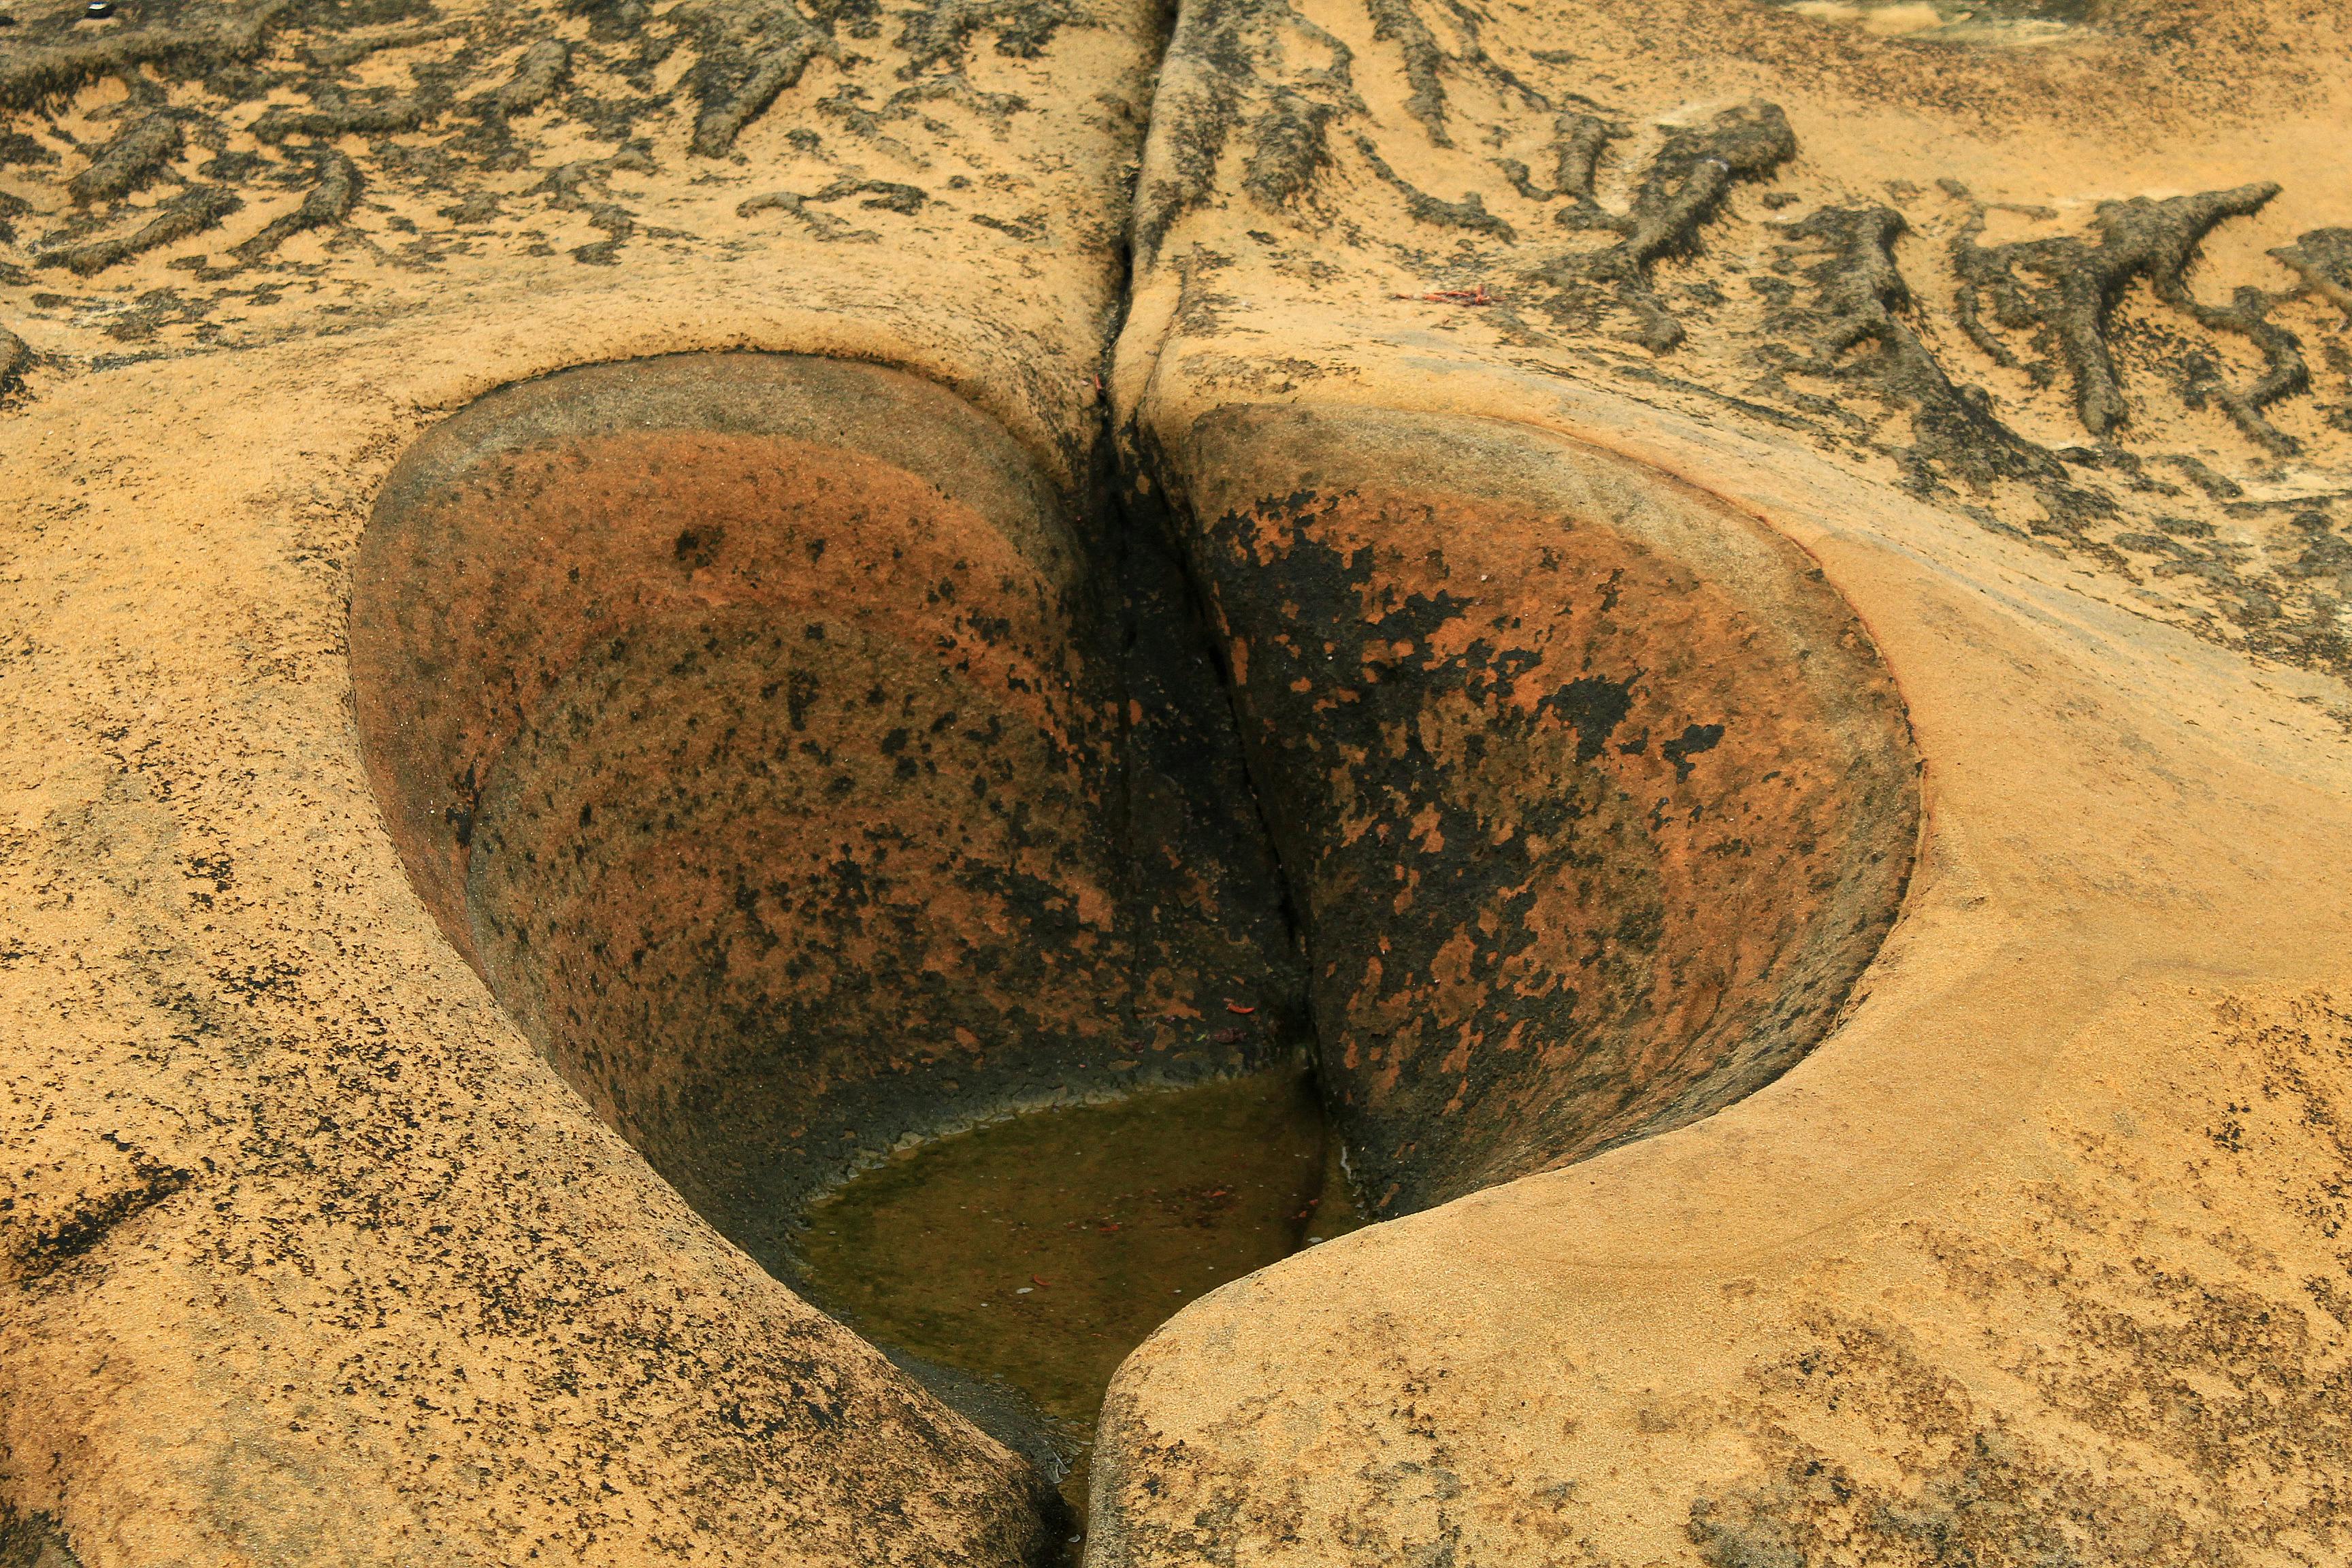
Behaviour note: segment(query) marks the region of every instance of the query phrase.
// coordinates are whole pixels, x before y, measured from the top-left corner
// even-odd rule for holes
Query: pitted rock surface
[[[1821,1037],[1894,920],[1916,837],[1915,767],[1898,700],[1863,630],[1799,552],[1723,513],[1693,518],[1609,490],[1566,450],[1506,427],[1331,414],[1219,418],[1194,431],[1182,506],[1273,831],[1303,917],[1325,1087],[1350,1147],[1354,1174],[1374,1213],[1407,1213],[1704,1115],[1769,1080]]]

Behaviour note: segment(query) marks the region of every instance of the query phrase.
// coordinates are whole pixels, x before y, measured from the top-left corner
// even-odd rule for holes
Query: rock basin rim
[[[1238,409],[1201,419],[1188,447],[1142,456],[1152,481],[1073,500],[992,421],[945,389],[891,368],[796,354],[680,354],[576,368],[491,393],[425,435],[384,484],[353,570],[350,651],[365,757],[384,816],[425,906],[539,1049],[698,1212],[780,1279],[793,1279],[793,1216],[887,1152],[1028,1110],[1268,1068],[1311,1040],[1322,1098],[1375,1216],[1408,1213],[1689,1122],[1769,1082],[1828,1030],[1897,912],[1919,826],[1916,769],[1900,703],[1862,627],[1793,545],[1672,482],[1527,429],[1427,415]]]

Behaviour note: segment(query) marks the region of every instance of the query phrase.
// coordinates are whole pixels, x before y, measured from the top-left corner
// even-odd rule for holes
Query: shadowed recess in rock
[[[386,816],[425,899],[508,1009],[587,1100],[725,1233],[773,1269],[798,1207],[893,1147],[1020,1109],[1262,1067],[1299,1013],[1286,925],[1210,662],[1154,612],[1132,637],[1122,627],[1165,588],[1150,560],[1071,531],[1066,508],[1000,428],[948,394],[895,372],[782,356],[695,356],[576,372],[492,396],[421,442],[389,484],[358,563],[352,631],[362,728]]]
[[[1402,1214],[1695,1120],[1769,1082],[1824,1035],[1891,924],[1907,878],[1916,829],[1916,765],[1900,702],[1864,629],[1801,551],[1744,519],[1654,474],[1524,427],[1424,416],[1263,408],[1211,414],[1161,465],[1227,660],[1252,768],[1305,928],[1324,1089],[1374,1214]]]
[[[1120,1362],[1168,1317],[1209,1291],[1358,1225],[1336,1141],[1328,1137],[1311,1075],[1304,1063],[1244,1078],[1139,1095],[1118,1102],[1036,1111],[903,1152],[817,1203],[807,1214],[794,1282],[809,1298],[876,1342],[904,1369],[1054,1477],[1083,1525],[1093,1436],[1105,1390]]]
[[[1162,465],[1183,505],[1159,518],[1057,492],[1001,426],[943,390],[893,371],[788,355],[688,355],[576,371],[492,395],[425,437],[388,481],[355,564],[351,646],[360,727],[376,792],[421,896],[512,1017],[583,1098],[723,1234],[890,1346],[904,1371],[1034,1460],[1066,1476],[1118,1359],[1190,1296],[1286,1257],[1330,1183],[1322,1122],[1280,1068],[1315,1039],[1318,1089],[1374,1215],[1402,1213],[1693,1120],[1769,1082],[1825,1032],[1894,916],[1916,831],[1914,768],[1900,706],[1860,626],[1795,548],[1701,499],[1538,433],[1460,420],[1227,410]]]

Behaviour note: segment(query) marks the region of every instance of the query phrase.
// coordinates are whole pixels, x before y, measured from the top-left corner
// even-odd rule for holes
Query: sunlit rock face
[[[525,1036],[700,1215],[777,1276],[848,1303],[907,1374],[1041,1465],[1082,1510],[1087,1434],[1105,1373],[1152,1324],[1211,1286],[1298,1247],[1318,1205],[1401,1215],[1694,1120],[1769,1082],[1822,1037],[1894,919],[1916,837],[1916,768],[1897,698],[1862,627],[1800,552],[1722,509],[1534,434],[1475,421],[1244,410],[1203,421],[1158,468],[1173,507],[1059,491],[984,414],[913,377],[814,358],[680,355],[575,371],[492,394],[418,441],[385,483],[354,564],[350,659],[368,771],[418,892]],[[880,1188],[916,1239],[866,1259],[835,1235],[866,1197],[810,1208],[886,1153],[1020,1110],[1274,1068],[1307,1049],[1336,1142],[1307,1117],[1280,1151],[1235,1142],[1230,1118],[1184,1122],[1182,1097],[1140,1097],[1110,1146],[1064,1152],[1039,1184],[1085,1170],[1192,1216],[1176,1245],[1044,1253],[950,1165],[938,1195]],[[1011,1355],[983,1330],[1037,1291],[1101,1300],[1080,1343]],[[1258,1213],[1227,1215],[1237,1184],[1272,1159]],[[1018,1289],[997,1255],[1050,1271]],[[1028,1132],[991,1133],[1017,1170]]]

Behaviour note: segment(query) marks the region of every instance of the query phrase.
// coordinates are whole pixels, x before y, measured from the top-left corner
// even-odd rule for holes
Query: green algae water
[[[810,1299],[876,1342],[910,1374],[1053,1476],[1083,1521],[1089,1449],[1107,1384],[1127,1353],[1189,1300],[1359,1224],[1307,1073],[1287,1070],[1180,1089],[1145,1091],[1123,1101],[1031,1112],[908,1150],[811,1206],[800,1244],[803,1289]]]

